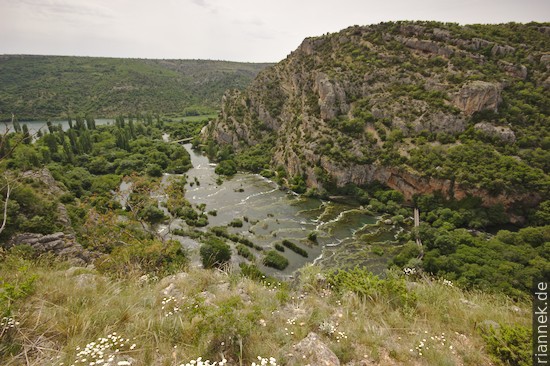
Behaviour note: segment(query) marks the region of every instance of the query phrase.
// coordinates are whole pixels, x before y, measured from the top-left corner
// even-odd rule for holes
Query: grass
[[[266,284],[243,277],[234,270],[205,270],[196,268],[162,279],[147,276],[121,279],[107,277],[91,268],[71,268],[68,263],[22,260],[18,265],[27,265],[28,275],[37,276],[34,292],[13,304],[10,316],[20,323],[0,336],[0,345],[11,352],[0,352],[0,364],[69,365],[79,358],[77,347],[81,350],[91,342],[114,333],[126,340],[126,345],[117,355],[117,360],[133,359],[132,365],[178,365],[200,357],[214,361],[226,357],[228,365],[251,364],[258,355],[276,358],[279,363],[285,364],[294,345],[312,332],[319,334],[322,340],[338,357],[341,363],[367,361],[378,364],[451,365],[472,365],[491,364],[485,344],[477,328],[485,321],[530,327],[529,304],[514,303],[507,297],[463,290],[429,278],[407,279],[406,288],[417,296],[414,306],[394,306],[383,294],[375,292],[366,297],[330,286],[320,268],[312,265],[303,269],[298,280],[292,284]],[[10,282],[14,280],[11,266],[1,265],[0,278]],[[422,351],[416,349],[423,342]]]
[[[181,119],[185,122],[198,122],[206,120],[210,120],[214,119],[219,115],[216,113],[214,114],[210,114],[194,116],[186,116]]]

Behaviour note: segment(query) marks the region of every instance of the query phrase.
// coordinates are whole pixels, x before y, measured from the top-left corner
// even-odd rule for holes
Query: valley
[[[360,365],[528,365],[533,337],[531,307],[533,282],[548,280],[550,273],[550,23],[463,25],[435,22],[390,22],[354,27],[306,39],[279,64],[258,64],[200,60],[160,60],[6,55],[0,60],[0,173],[0,363],[8,365],[188,365],[204,359],[238,365],[260,362],[287,365]]]

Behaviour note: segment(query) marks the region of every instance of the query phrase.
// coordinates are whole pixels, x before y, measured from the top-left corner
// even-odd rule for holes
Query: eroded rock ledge
[[[76,241],[74,235],[61,232],[51,234],[23,233],[14,235],[3,247],[10,248],[17,245],[27,245],[33,248],[36,254],[40,254],[51,253],[62,258],[67,259],[74,263],[76,265],[82,265],[91,263],[94,259],[98,257],[98,254],[85,249]]]

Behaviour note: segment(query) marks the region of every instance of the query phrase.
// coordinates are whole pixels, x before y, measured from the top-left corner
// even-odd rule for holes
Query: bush
[[[367,299],[372,298],[382,298],[387,302],[397,307],[411,307],[415,305],[416,301],[416,297],[414,293],[408,291],[404,279],[393,276],[390,272],[387,279],[382,279],[365,269],[357,267],[351,270],[335,270],[328,273],[327,278],[328,282],[338,291],[342,292],[349,291],[353,292]]]
[[[489,353],[498,361],[500,361],[504,364],[514,366],[526,366],[531,365],[532,339],[532,333],[529,328],[520,326],[507,326],[502,324],[497,328],[491,328],[486,330],[481,334],[487,344]]]
[[[229,226],[241,228],[240,227],[244,226],[243,225],[243,221],[239,219],[233,219],[229,224]]]
[[[266,278],[265,274],[258,269],[258,267],[252,264],[242,263],[238,264],[240,265],[242,275],[249,278],[254,280],[258,280],[258,281],[263,279]]]
[[[269,267],[275,268],[276,269],[283,270],[287,267],[289,263],[287,259],[283,256],[278,253],[275,250],[271,250],[266,253],[266,255],[263,260],[263,264]]]
[[[109,256],[105,256],[96,262],[98,270],[124,276],[130,273],[129,269],[143,273],[157,274],[162,276],[174,273],[180,271],[187,265],[188,261],[187,255],[178,241],[170,241],[165,243],[155,240],[137,240],[129,245],[115,247]]]
[[[274,246],[276,250],[280,252],[284,252],[285,250],[284,246],[280,245],[282,244],[276,243]]]
[[[300,247],[299,247],[294,243],[286,239],[282,241],[282,244],[286,247],[290,249],[296,253],[302,256],[307,258],[309,256],[308,255],[307,251]]]
[[[156,164],[148,164],[146,171],[148,175],[154,177],[158,177],[162,176],[162,168],[160,165]]]
[[[146,221],[152,224],[156,224],[162,222],[168,218],[165,216],[163,211],[156,206],[154,205],[147,205],[140,213],[140,217],[142,218]]]
[[[254,259],[254,255],[252,253],[247,247],[242,244],[238,244],[236,247],[237,251],[238,254],[243,257],[251,261],[255,260]]]
[[[223,161],[222,161],[217,165],[215,169],[215,173],[219,175],[231,176],[237,173],[237,167],[236,163],[232,160],[225,160]]]
[[[219,238],[212,237],[207,239],[205,243],[204,242],[200,249],[200,254],[202,262],[204,268],[220,267],[226,263],[231,259],[231,249],[229,245]]]

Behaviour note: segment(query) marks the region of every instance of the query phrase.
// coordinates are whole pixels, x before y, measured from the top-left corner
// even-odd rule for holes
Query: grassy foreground
[[[31,259],[0,251],[0,306],[5,313],[0,330],[0,365],[106,365],[110,359],[111,365],[180,365],[200,357],[213,361],[227,360],[227,365],[250,365],[259,356],[276,358],[279,365],[292,364],[294,346],[312,331],[334,352],[342,365],[482,365],[500,364],[489,355],[489,347],[479,331],[489,324],[505,327],[530,328],[530,312],[528,303],[514,303],[504,296],[464,291],[444,281],[392,273],[385,282],[358,270],[343,274],[323,274],[317,266],[306,267],[293,283],[248,279],[233,271],[190,269],[162,279],[150,276],[109,278],[92,268],[71,267],[69,263],[45,259]],[[511,347],[512,360],[516,351]]]

